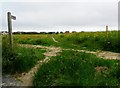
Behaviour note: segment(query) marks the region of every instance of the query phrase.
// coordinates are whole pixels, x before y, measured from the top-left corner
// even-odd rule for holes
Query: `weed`
[[[40,49],[35,49],[22,47],[18,46],[15,44],[14,44],[12,56],[11,55],[11,51],[9,49],[8,40],[6,36],[5,37],[4,35],[2,40],[3,40],[2,44],[3,42],[2,47],[2,59],[3,57],[2,64],[2,68],[4,73],[8,73],[23,72],[28,71],[36,64],[38,60],[43,59],[44,57],[42,53],[46,52],[45,51]],[[9,58],[14,58],[14,60],[12,61],[9,60]]]
[[[35,88],[42,86],[117,86],[118,84],[118,82],[117,75],[112,76],[111,73],[112,72],[114,71],[113,67],[116,68],[115,63],[116,65],[117,61],[104,60],[104,59],[96,57],[95,55],[83,53],[72,51],[63,51],[60,56],[53,57],[49,62],[42,65],[36,74],[35,74],[33,83]],[[109,70],[105,71],[98,73],[96,72],[95,68],[100,66],[103,67],[107,67],[108,69]]]

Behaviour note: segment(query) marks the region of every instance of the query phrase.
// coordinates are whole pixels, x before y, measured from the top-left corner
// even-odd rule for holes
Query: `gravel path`
[[[48,49],[48,52],[49,52],[49,49],[53,49],[54,50],[58,48],[58,49],[61,49],[61,50],[72,50],[72,51],[85,52],[85,53],[91,53],[91,54],[95,54],[97,56],[105,59],[109,59],[109,60],[120,60],[120,53],[114,53],[114,52],[110,52],[110,51],[96,51],[96,52],[95,51],[88,51],[88,50],[77,50],[77,49],[63,49],[59,47],[53,47],[53,46],[48,47],[48,46],[41,46],[41,45],[30,45],[30,44],[21,44],[20,46],[23,46],[23,47],[29,47],[29,48],[44,48],[44,49]],[[53,53],[50,54],[50,55],[53,55]],[[56,48],[54,49],[54,48]]]
[[[3,74],[2,79],[2,84],[0,85],[5,86],[32,86],[32,82],[34,74],[35,72],[36,74],[37,70],[41,64],[42,65],[43,63],[47,63],[50,59],[50,57],[55,56],[60,52],[63,50],[70,50],[74,51],[83,52],[94,54],[99,57],[101,57],[105,59],[109,59],[120,60],[120,53],[116,53],[105,51],[92,52],[92,51],[83,50],[67,49],[63,49],[59,47],[55,47],[51,46],[47,47],[48,46],[34,45],[26,44],[22,44],[18,46],[20,46],[30,48],[39,48],[46,49],[46,52],[43,54],[46,56],[44,60],[42,60],[38,61],[36,65],[27,73],[18,74],[17,77],[15,74],[15,76]]]
[[[47,63],[50,59],[50,57],[56,56],[60,51],[61,53],[61,48],[57,47],[48,47],[36,45],[24,45],[26,46],[22,45],[20,46],[31,48],[29,47],[34,48],[41,48],[46,49],[46,52],[44,53],[45,57],[45,59],[38,61],[36,65],[27,73],[23,73],[18,76],[20,77],[17,77],[18,79],[22,81],[22,86],[32,86],[33,77],[34,75],[37,71],[41,64],[42,66],[43,63]]]
[[[116,53],[108,51],[95,51],[97,52],[91,51],[83,50],[69,49],[62,49],[65,50],[70,50],[74,51],[83,52],[87,53],[94,54],[98,57],[105,58],[103,59],[116,60],[120,60],[120,53]]]
[[[14,77],[14,76],[6,74],[3,74],[2,77],[2,84],[0,85],[5,86],[21,86],[22,82]]]
[[[37,71],[40,65],[44,64],[42,63],[47,63],[50,59],[50,57],[55,56],[60,52],[61,52],[61,48],[57,47],[50,47],[35,45],[36,46],[32,45],[19,45],[21,46],[31,48],[41,48],[46,49],[46,52],[44,53],[45,57],[46,58],[37,62],[37,63],[28,73],[16,74],[14,76],[10,75],[7,75],[3,74],[2,79],[2,84],[0,85],[5,86],[32,86],[33,77],[34,75]]]

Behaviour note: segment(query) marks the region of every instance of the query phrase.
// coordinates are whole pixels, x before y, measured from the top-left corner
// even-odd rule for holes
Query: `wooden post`
[[[108,39],[108,26],[106,26],[106,31],[107,41]]]
[[[108,26],[106,26],[106,32],[108,32]]]
[[[12,31],[12,24],[11,17],[11,13],[9,12],[7,13],[8,17],[8,27],[9,39],[9,44],[10,50],[12,53],[13,44]]]
[[[12,30],[12,23],[11,19],[16,20],[16,17],[11,15],[11,13],[9,12],[7,13],[8,19],[8,28],[9,38],[9,42],[10,52],[12,52],[13,47],[13,43]]]

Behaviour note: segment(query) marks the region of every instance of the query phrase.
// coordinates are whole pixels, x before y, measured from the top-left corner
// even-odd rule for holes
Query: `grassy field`
[[[113,31],[108,33],[106,36],[106,32],[82,32],[78,33],[58,34],[17,34],[13,35],[14,43],[13,53],[11,57],[10,53],[10,52],[8,48],[8,40],[6,35],[2,36],[2,59],[3,57],[2,68],[4,73],[13,73],[20,72],[18,73],[27,72],[33,67],[34,67],[38,60],[42,60],[46,57],[42,54],[47,51],[39,48],[29,48],[18,46],[18,44],[27,44],[48,46],[54,46],[63,48],[74,49],[79,49],[94,51],[100,50],[120,53],[120,42],[118,39],[118,31]],[[55,57],[51,57],[49,62],[48,63],[44,63],[43,65],[39,67],[38,72],[34,75],[33,86],[37,88],[37,87],[44,86],[120,86],[120,74],[119,76],[120,71],[120,67],[119,65],[120,61],[116,60],[106,60],[102,58],[100,58],[92,54],[88,54],[84,52],[78,52],[70,50],[63,50],[59,55]],[[9,61],[9,57],[15,58],[15,60],[11,61]],[[59,42],[54,42],[52,38],[53,37]]]
[[[73,48],[81,49],[96,50],[106,50],[116,52],[120,52],[120,49],[117,48],[120,46],[120,41],[118,41],[118,32],[116,31],[111,31],[113,32],[109,32],[107,36],[106,33],[107,32],[90,32],[76,33],[68,34],[64,34],[57,36],[55,36],[56,40],[58,40],[62,41],[62,43],[66,45],[65,48],[67,45],[68,43],[69,47],[72,43],[73,47],[71,46]]]
[[[106,33],[107,32],[86,32],[76,33],[60,34],[54,34],[52,35],[48,34],[38,35],[40,34],[33,35],[35,34],[31,35],[26,35],[28,34],[20,35],[14,35],[14,38],[17,43],[26,44],[42,45],[49,46],[51,45],[65,48],[80,49],[84,49],[93,51],[100,50],[110,51],[114,52],[118,52],[119,54],[120,50],[120,47],[119,49],[120,43],[120,41],[118,39],[118,31],[110,31],[112,32],[108,32],[107,36]],[[58,42],[59,40],[59,43],[55,43],[52,39],[51,37],[53,36]]]
[[[54,45],[54,41],[52,40],[51,35],[47,34],[42,34],[44,35],[40,34],[29,34],[31,35],[27,34],[24,34],[20,35],[14,35],[14,39],[16,43],[25,44],[29,44],[38,45],[42,45],[47,46]]]

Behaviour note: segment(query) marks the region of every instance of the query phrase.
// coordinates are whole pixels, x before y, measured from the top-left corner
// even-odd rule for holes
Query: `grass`
[[[3,36],[2,43],[3,43],[2,46],[2,59],[3,57],[2,64],[2,69],[3,73],[10,73],[12,74],[17,72],[22,73],[20,72],[25,72],[29,71],[33,66],[34,68],[34,66],[37,62],[39,60],[44,59],[44,55],[42,54],[46,51],[44,50],[39,49],[27,48],[18,46],[14,44],[13,52],[12,56],[10,52],[12,51],[9,50],[7,36]],[[15,59],[11,61],[8,59],[12,58]]]
[[[63,34],[55,35],[55,37],[54,35],[55,39],[59,41],[63,44],[62,47],[66,48],[70,47],[68,48],[81,49],[85,49],[94,51],[99,50],[103,50],[107,51],[118,52],[119,54],[120,50],[120,47],[119,49],[120,43],[120,41],[118,39],[118,32],[120,31],[112,31],[107,33],[109,34],[107,35],[106,36],[106,32],[83,32],[79,33]]]
[[[112,60],[107,60],[100,58],[96,57],[95,55],[89,54],[83,52],[67,51],[63,51],[60,56],[52,57],[51,60],[47,63],[43,64],[35,75],[34,77],[33,84],[35,88],[37,88],[43,86],[118,86],[119,84],[119,82],[117,76],[120,78],[120,76],[117,75],[118,71],[117,67],[118,65],[118,61]],[[99,72],[98,72],[94,69],[97,67],[107,67],[107,69],[106,70],[102,70]],[[120,72],[120,69],[119,70]]]
[[[26,34],[25,36],[25,34],[21,35],[14,35],[14,38],[17,43],[26,44],[43,45],[47,46],[51,46],[51,45],[65,48],[78,49],[82,49],[94,51],[101,50],[110,51],[119,53],[120,51],[120,47],[119,49],[120,43],[120,41],[118,39],[118,35],[119,31],[110,31],[112,32],[108,32],[107,36],[106,33],[107,32],[85,32],[77,33],[61,34],[53,34],[55,35],[47,34],[36,34],[30,35]],[[59,43],[55,43],[52,39],[51,37],[54,36],[54,37],[58,42],[59,40]]]
[[[99,58],[92,54],[88,54],[83,52],[68,51],[64,51],[60,53],[62,54],[60,55],[55,57],[51,57],[51,59],[48,63],[44,63],[39,69],[37,73],[35,74],[33,82],[34,87],[49,86],[120,86],[120,74],[119,76],[120,70],[119,61],[115,60],[107,60],[100,58]],[[50,34],[28,34],[14,35],[14,44],[34,44],[32,45],[56,46],[64,48],[79,49],[84,49],[93,51],[100,50],[105,50],[120,53],[120,48],[119,50],[120,42],[119,40],[118,42],[118,31],[111,31],[113,32],[109,32],[107,36],[105,32],[83,32],[79,33],[59,34],[52,35]],[[38,60],[42,60],[44,57],[43,52],[44,54],[45,50],[29,48],[22,47],[15,45],[14,46],[12,55],[10,55],[10,52],[8,48],[8,41],[7,36],[3,36],[2,39],[2,53],[3,51],[2,56],[3,60],[2,65],[3,72],[7,73],[26,72],[30,70],[36,64]],[[53,36],[60,43],[55,43],[51,37]],[[9,61],[10,56],[11,57],[16,59],[12,61]],[[98,71],[95,69],[98,68]]]
[[[16,43],[24,44],[28,44],[39,45],[49,46],[53,44],[54,44],[54,42],[50,36],[49,34],[44,35],[32,34],[28,35],[30,34],[24,34],[22,35],[14,35],[14,39]]]

